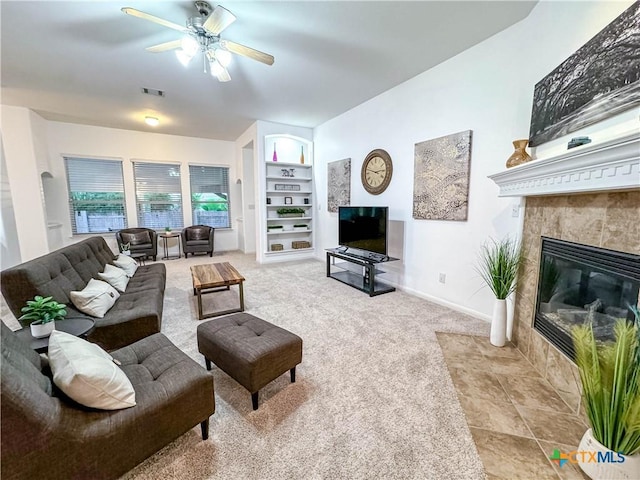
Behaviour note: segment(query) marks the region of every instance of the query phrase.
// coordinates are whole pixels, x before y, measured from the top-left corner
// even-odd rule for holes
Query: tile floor
[[[588,427],[581,417],[572,414],[569,407],[523,355],[512,344],[499,349],[490,345],[488,338],[438,332],[437,336],[461,405],[481,459],[488,479],[584,480],[588,478],[577,465],[569,464],[560,467],[548,458],[556,448],[565,453],[576,449],[582,436]]]

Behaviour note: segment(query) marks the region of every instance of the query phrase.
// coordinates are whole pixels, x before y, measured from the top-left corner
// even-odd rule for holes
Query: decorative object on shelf
[[[292,178],[295,177],[295,168],[290,168],[286,169],[285,168],[281,169],[281,176],[284,177],[288,177]]]
[[[419,219],[465,221],[467,217],[472,130],[468,130],[415,144],[414,169],[413,218]]]
[[[165,232],[167,233],[171,233],[172,229],[172,228],[168,226],[166,227],[165,228]]]
[[[299,249],[310,248],[311,246],[310,242],[306,241],[293,241],[292,244],[292,249]]]
[[[52,296],[44,297],[35,295],[34,299],[26,302],[26,306],[21,309],[22,314],[18,319],[23,326],[30,325],[32,336],[36,338],[43,338],[49,336],[55,328],[55,320],[62,320],[67,315],[66,306],[55,301]]]
[[[267,226],[268,230],[277,229],[283,229],[283,226],[281,225],[269,225]]]
[[[283,249],[283,244],[277,243],[275,243],[271,245],[271,251],[282,251]]]
[[[530,132],[530,146],[534,147],[640,105],[640,80],[637,69],[629,67],[633,62],[637,62],[637,53],[640,49],[640,37],[636,34],[640,15],[640,2],[634,2],[631,6],[543,79],[535,85]]]
[[[498,241],[492,240],[482,246],[479,257],[479,265],[475,268],[479,274],[495,295],[495,299],[490,334],[490,343],[495,346],[501,347],[505,345],[507,338],[511,339],[511,331],[507,324],[507,318],[506,299],[515,291],[517,275],[524,258],[523,251],[519,243],[508,238]]]
[[[567,149],[575,148],[575,147],[590,143],[591,143],[591,139],[587,136],[582,136],[580,137],[575,137],[571,139],[568,143]]]
[[[592,479],[637,479],[640,471],[640,427],[639,423],[640,389],[638,364],[640,363],[640,336],[638,312],[637,307],[630,307],[635,315],[635,323],[630,323],[624,318],[618,319],[614,326],[615,341],[602,344],[595,340],[592,323],[574,327],[572,334],[576,355],[576,361],[581,379],[583,403],[591,428],[586,431],[578,447],[579,451],[598,452],[598,457],[609,458],[616,461],[604,462],[591,462],[586,458],[578,459],[580,468]]]
[[[506,163],[506,167],[509,168],[528,162],[532,160],[531,156],[527,153],[525,149],[528,143],[528,139],[523,139],[521,140],[516,140],[512,142],[515,150],[508,159]]]
[[[278,216],[282,218],[292,218],[301,217],[305,214],[305,210],[301,208],[281,208],[277,210],[277,212]]]
[[[293,202],[293,198],[291,197],[284,197],[284,204],[287,205],[291,205]]]
[[[274,146],[272,160],[273,162],[277,162],[278,160],[276,149],[276,143],[274,143]]]
[[[303,201],[305,205],[308,205],[309,204],[309,200],[308,198],[304,198]]]
[[[329,212],[337,212],[340,205],[350,205],[351,177],[351,158],[345,159],[328,163],[327,170],[327,196],[328,194],[327,208]]]
[[[393,172],[393,164],[390,156],[384,149],[375,149],[367,155],[363,163],[361,171],[361,179],[363,186],[367,192],[374,195],[378,195],[384,192],[390,183]]]
[[[304,231],[308,230],[308,225],[306,224],[294,224],[293,227],[293,229],[299,231],[304,230]]]
[[[304,150],[304,146],[301,146],[300,163],[303,164],[305,163]]]
[[[266,204],[269,205],[271,204],[271,198],[267,197],[266,200]]]
[[[273,188],[277,191],[300,191],[301,189],[300,185],[294,184],[275,184]]]

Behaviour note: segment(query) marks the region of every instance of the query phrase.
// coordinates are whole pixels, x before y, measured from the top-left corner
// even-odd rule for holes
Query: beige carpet
[[[214,366],[216,412],[211,418],[209,441],[201,441],[199,425],[127,474],[124,479],[359,479],[483,479],[483,468],[453,386],[435,332],[440,331],[488,335],[489,324],[399,291],[371,298],[361,292],[325,276],[325,264],[314,260],[261,266],[250,256],[234,252],[165,262],[168,274],[162,331],[180,348],[204,366],[196,344],[196,302],[192,292],[189,265],[229,260],[245,278],[246,311],[302,336],[304,343],[302,364],[298,366],[296,384],[291,384],[287,373],[260,391],[260,410],[252,411],[250,393]],[[205,308],[228,308],[237,303],[237,286],[228,292],[205,295]]]

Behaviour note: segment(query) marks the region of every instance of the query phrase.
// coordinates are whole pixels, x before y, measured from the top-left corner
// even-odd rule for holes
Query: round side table
[[[161,258],[165,260],[172,259],[177,259],[181,258],[182,253],[181,252],[181,248],[180,233],[173,232],[171,233],[163,233],[158,235],[162,240],[163,244],[163,248],[164,256]],[[172,238],[177,238],[178,250],[178,255],[170,256],[168,253],[168,239]]]
[[[83,337],[91,331],[95,325],[95,321],[90,318],[86,317],[84,318],[66,318],[63,320],[56,321],[55,328],[56,330],[71,334],[79,337]],[[49,337],[39,338],[34,338],[31,334],[30,327],[27,326],[16,331],[17,336],[24,342],[28,344],[32,349],[39,353],[46,353],[49,343]]]

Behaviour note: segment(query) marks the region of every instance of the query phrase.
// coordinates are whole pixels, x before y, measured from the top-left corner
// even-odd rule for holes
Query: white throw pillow
[[[137,261],[126,255],[119,254],[117,258],[113,261],[114,265],[124,270],[129,277],[133,277],[138,267]]]
[[[120,292],[124,292],[129,281],[129,278],[126,273],[123,269],[106,263],[105,268],[103,273],[98,273],[98,276],[103,280],[110,284]]]
[[[64,332],[54,330],[49,339],[48,356],[54,383],[68,396],[77,402],[88,407],[106,410],[114,410],[136,406],[135,392],[130,381],[123,371],[115,364],[112,357],[99,346]]]
[[[93,317],[103,318],[105,314],[114,304],[120,295],[117,290],[107,283],[101,280],[91,279],[82,291],[70,291],[70,297],[72,302],[77,309]]]

